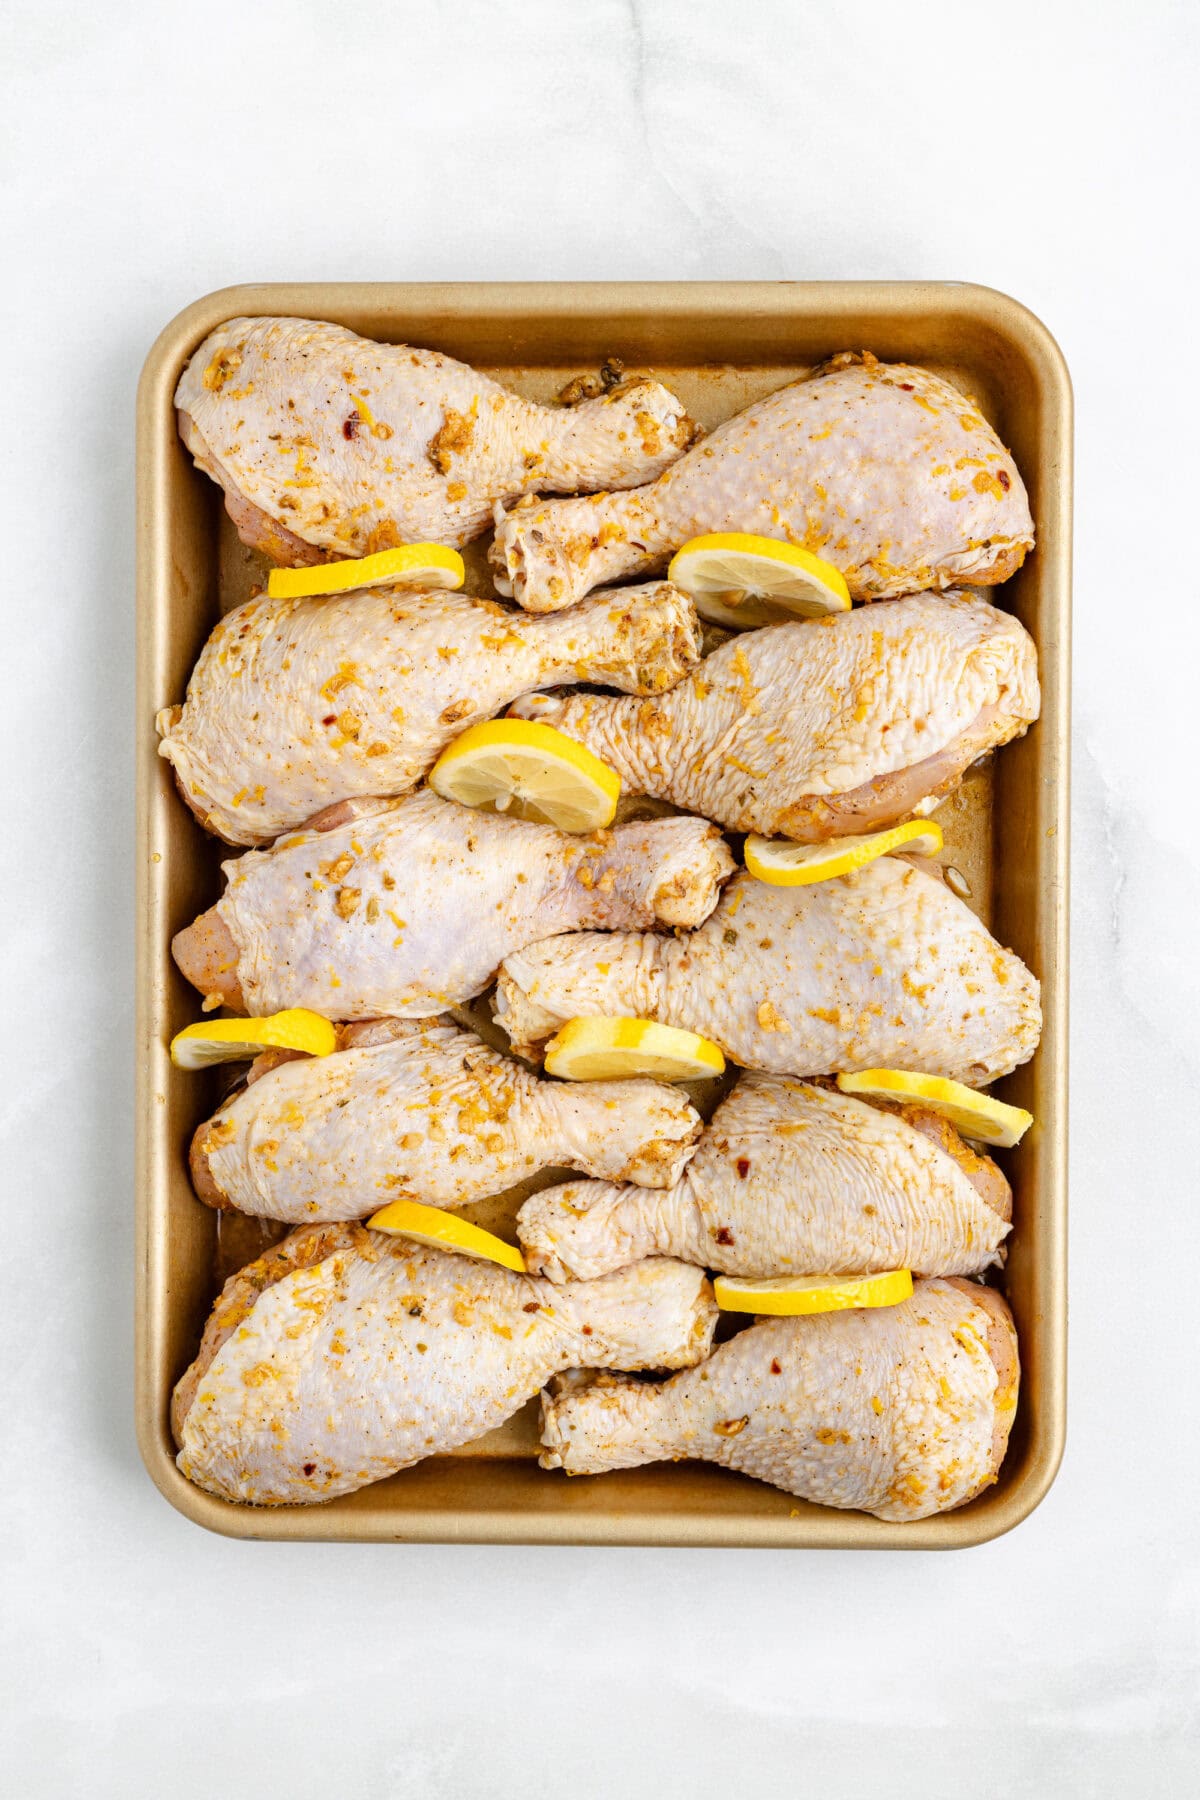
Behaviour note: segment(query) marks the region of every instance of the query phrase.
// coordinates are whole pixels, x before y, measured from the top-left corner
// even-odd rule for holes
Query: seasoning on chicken
[[[1037,982],[1016,955],[997,944],[980,921],[937,877],[898,858],[883,857],[850,875],[800,888],[771,887],[743,874],[734,878],[704,926],[674,940],[643,933],[593,934],[535,943],[505,958],[498,983],[496,1018],[521,1054],[533,1054],[567,1018],[598,1015],[649,1017],[700,1033],[742,1067],[802,1076],[879,1067],[907,1068],[979,1085],[1007,1073],[1034,1053],[1041,1027]]]
[[[809,377],[781,388],[720,426],[647,487],[588,498],[524,502],[499,522],[492,553],[497,588],[536,612],[570,605],[599,584],[665,566],[673,552],[695,536],[734,531],[783,539],[817,553],[843,573],[853,599],[875,600],[964,582],[988,586],[1009,578],[1033,546],[1034,532],[1025,488],[1015,463],[975,403],[950,383],[921,368],[879,362],[866,354],[837,356]]]
[[[593,1283],[557,1286],[486,1263],[429,1249],[352,1225],[305,1226],[227,1282],[207,1323],[199,1355],[175,1389],[171,1420],[183,1474],[222,1499],[265,1506],[329,1500],[477,1438],[508,1419],[558,1371],[581,1364],[630,1370],[687,1367],[707,1354],[717,1316],[710,1285],[700,1270],[660,1258]]]
[[[906,1267],[927,1274],[977,1274],[1000,1261],[1012,1213],[1011,1189],[993,1160],[972,1150],[943,1118],[919,1106],[894,1110],[853,1099],[833,1089],[778,1076],[746,1074],[718,1109],[677,1184],[656,1193],[606,1180],[574,1181],[541,1191],[524,1201],[516,1228],[529,1270],[556,1281],[594,1277],[647,1255],[668,1254],[724,1274],[767,1279],[806,1274],[866,1274]]]
[[[593,928],[696,925],[706,918],[734,864],[717,829],[701,819],[678,817],[626,824],[585,837],[458,806],[424,791],[369,813],[361,802],[347,822],[285,838],[270,851],[251,851],[222,865],[228,882],[221,900],[173,939],[172,951],[182,973],[204,994],[238,1010],[262,1015],[301,1005],[333,1019],[431,1016],[483,992],[507,953],[547,936]]]
[[[460,547],[491,525],[494,506],[534,491],[576,493],[651,481],[685,449],[696,429],[678,400],[655,380],[632,378],[575,407],[550,408],[527,401],[454,359],[438,352],[368,340],[332,323],[284,317],[235,318],[220,325],[198,348],[181,377],[175,396],[180,432],[197,465],[225,490],[228,511],[243,541],[283,564],[298,565],[363,555],[404,543],[434,541]]]
[[[759,1322],[718,1347],[701,1366],[658,1384],[594,1376],[580,1376],[543,1397],[542,1466],[582,1475],[629,1468],[664,1459],[692,1458],[724,1465],[820,1505],[864,1510],[890,1522],[916,1520],[965,1504],[995,1480],[1006,1450],[1017,1402],[1019,1371],[1017,1340],[1008,1306],[996,1292],[959,1278],[916,1282],[912,1296],[897,1306]]]
[[[358,1218],[393,1200],[411,1199],[440,1207],[459,1207],[497,1192],[550,1166],[574,1168],[602,1178],[668,1188],[680,1178],[702,1124],[682,1093],[663,1083],[646,1080],[577,1084],[548,1082],[446,1021],[406,1022],[384,1019],[346,1027],[338,1050],[326,1057],[281,1061],[261,1074],[197,1129],[192,1141],[190,1170],[199,1196],[212,1204],[294,1223]]]
[[[515,706],[579,741],[619,773],[626,791],[662,797],[737,830],[777,834],[803,843],[875,830],[928,807],[955,787],[972,761],[1024,732],[1038,715],[1040,702],[1035,644],[1018,620],[973,594],[926,594],[807,622],[790,623],[740,635],[717,650],[671,692],[652,702],[579,693],[555,699],[539,696]]]
[[[234,844],[262,844],[344,798],[409,793],[456,735],[543,683],[593,681],[639,695],[658,695],[681,679],[699,660],[699,630],[691,602],[667,582],[592,597],[567,618],[535,620],[494,602],[443,593],[380,589],[322,598],[272,600],[261,594],[222,618],[194,666],[185,703],[159,713],[160,754],[173,765],[183,798],[207,827]]]

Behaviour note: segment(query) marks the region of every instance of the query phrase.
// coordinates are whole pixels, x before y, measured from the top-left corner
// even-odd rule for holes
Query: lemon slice
[[[753,835],[746,838],[744,849],[745,867],[757,879],[774,886],[795,886],[816,883],[844,875],[894,851],[926,856],[934,855],[943,847],[943,832],[934,821],[913,820],[873,834],[843,837],[808,845]]]
[[[852,1074],[838,1074],[837,1083],[842,1092],[893,1101],[917,1103],[946,1117],[964,1137],[1003,1148],[1016,1145],[1034,1120],[1032,1114],[960,1083],[940,1077],[891,1069],[874,1069]]]
[[[450,1212],[415,1202],[403,1200],[389,1204],[365,1221],[370,1229],[404,1237],[424,1245],[498,1264],[523,1274],[526,1266],[520,1251],[491,1233]]]
[[[268,578],[268,597],[281,599],[328,595],[386,585],[456,590],[464,584],[465,570],[462,558],[455,550],[440,544],[423,543],[391,548],[359,559],[342,560],[298,569],[272,568]]]
[[[251,1059],[267,1048],[295,1050],[317,1056],[327,1055],[337,1047],[335,1027],[322,1016],[306,1009],[288,1009],[267,1017],[221,1019],[196,1023],[177,1033],[170,1043],[170,1057],[177,1067],[193,1070],[228,1061]]]
[[[545,1068],[552,1075],[578,1081],[649,1077],[669,1081],[685,1081],[712,1077],[725,1071],[725,1058],[716,1044],[691,1032],[640,1018],[586,1017],[569,1020],[546,1045]]]
[[[912,1273],[906,1268],[877,1274],[854,1276],[819,1275],[757,1280],[717,1276],[712,1284],[718,1306],[723,1310],[768,1315],[806,1315],[848,1309],[889,1307],[908,1299],[913,1291]]]
[[[428,776],[429,785],[442,797],[468,806],[490,808],[517,818],[545,822],[569,832],[588,832],[611,824],[622,787],[618,775],[586,748],[548,724],[520,719],[502,719],[469,728],[442,754]]]
[[[668,578],[690,595],[700,615],[716,623],[737,627],[756,627],[796,617],[816,617],[851,609],[851,599],[845,579],[837,568],[803,548],[771,538],[742,533],[719,533],[693,538],[677,552],[668,569]]]

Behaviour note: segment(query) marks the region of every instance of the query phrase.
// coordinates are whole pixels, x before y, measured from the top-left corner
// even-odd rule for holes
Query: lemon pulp
[[[170,1045],[171,1059],[178,1067],[195,1070],[226,1061],[251,1059],[267,1048],[292,1050],[318,1056],[328,1055],[336,1048],[337,1037],[334,1026],[322,1016],[307,1009],[294,1008],[261,1018],[237,1018],[202,1021],[186,1027],[173,1038]]]
[[[820,1275],[756,1280],[719,1276],[714,1279],[714,1293],[718,1306],[726,1310],[778,1316],[797,1316],[841,1310],[894,1306],[911,1296],[913,1289],[911,1271],[902,1269],[875,1274],[850,1276]]]
[[[446,545],[422,543],[395,547],[362,558],[341,560],[298,569],[272,568],[268,577],[268,596],[273,599],[301,598],[361,590],[384,585],[395,585],[441,589],[460,589],[465,579],[465,568],[460,554]]]
[[[668,578],[690,595],[700,615],[714,622],[734,627],[754,628],[798,617],[819,617],[851,608],[849,589],[840,570],[802,547],[755,534],[731,532],[702,535],[687,541],[675,555],[668,569]]]
[[[964,1137],[999,1147],[1014,1147],[1033,1122],[1033,1114],[948,1078],[901,1070],[874,1069],[837,1075],[838,1086],[844,1093],[898,1102],[915,1102],[946,1117]]]
[[[926,856],[934,855],[944,846],[941,828],[931,820],[912,820],[879,832],[831,839],[817,844],[801,844],[754,835],[747,837],[744,849],[745,867],[755,878],[771,885],[786,886],[808,885],[842,876],[896,850]]]
[[[370,1229],[404,1237],[427,1246],[498,1264],[519,1273],[525,1272],[525,1262],[519,1250],[493,1234],[453,1213],[413,1201],[400,1200],[383,1207],[365,1222]]]
[[[593,753],[551,725],[515,718],[492,721],[469,728],[446,749],[429,774],[429,786],[444,798],[472,807],[493,809],[513,817],[547,823],[569,832],[585,832],[604,828],[612,822],[621,788],[619,776]]]
[[[670,1082],[707,1078],[724,1072],[725,1058],[716,1044],[694,1033],[642,1018],[582,1017],[568,1021],[546,1045],[545,1068],[550,1074],[574,1081],[648,1077]]]

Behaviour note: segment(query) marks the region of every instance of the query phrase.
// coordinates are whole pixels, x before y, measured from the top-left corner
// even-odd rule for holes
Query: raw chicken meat
[[[716,827],[698,819],[679,817],[627,824],[586,838],[456,805],[425,791],[331,827],[290,836],[268,851],[251,851],[222,865],[228,883],[221,901],[174,938],[172,949],[179,968],[202,993],[238,1010],[262,1015],[293,1006],[308,1007],[330,1018],[429,1017],[479,994],[489,985],[504,955],[540,938],[593,927],[699,924],[708,914],[734,864]]]
[[[963,1505],[994,1481],[1004,1456],[1016,1408],[1019,1379],[1017,1340],[1008,1307],[995,1291],[954,1278],[919,1281],[911,1298],[893,1307],[762,1321],[718,1347],[702,1366],[658,1384],[593,1376],[564,1381],[560,1394],[543,1396],[542,1466],[580,1475],[628,1468],[663,1459],[694,1458],[722,1464],[820,1505],[860,1509],[890,1521],[916,1520]]]
[[[367,340],[336,324],[301,319],[263,317],[229,319],[200,345],[181,377],[175,397],[181,435],[197,464],[226,491],[228,510],[243,541],[281,563],[301,565],[426,540],[461,546],[491,525],[494,505],[533,491],[574,493],[650,481],[680,454],[696,431],[678,400],[656,381],[636,378],[574,408],[549,408],[526,401],[460,362],[437,352]]]
[[[699,1270],[660,1258],[597,1282],[559,1287],[489,1264],[428,1249],[352,1225],[304,1226],[226,1284],[206,1327],[198,1358],[176,1387],[171,1416],[183,1474],[227,1500],[264,1505],[297,1504],[332,1499],[476,1438],[505,1421],[557,1371],[582,1363],[628,1369],[685,1367],[701,1359],[710,1347],[716,1312],[708,1282]]]
[[[262,1074],[198,1128],[192,1140],[191,1171],[198,1194],[210,1203],[293,1223],[358,1218],[393,1200],[408,1199],[455,1208],[493,1194],[549,1166],[574,1167],[605,1178],[668,1188],[679,1179],[702,1124],[683,1094],[665,1084],[647,1080],[577,1084],[546,1081],[447,1022],[379,1020],[343,1029],[340,1049],[329,1056],[284,1061]]]
[[[491,718],[510,701],[543,683],[589,680],[641,695],[659,694],[682,678],[699,660],[699,630],[691,602],[668,583],[594,596],[565,618],[536,620],[495,603],[459,595],[379,589],[324,598],[273,600],[261,595],[222,618],[202,652],[189,683],[186,703],[159,713],[160,754],[173,764],[182,795],[205,825],[231,843],[260,845],[347,797],[405,794],[417,785],[445,746],[472,723]]]
[[[981,754],[1023,733],[1040,711],[1036,649],[1020,622],[973,594],[921,595],[806,622],[788,623],[740,635],[713,653],[682,683],[654,702],[577,693],[559,698],[535,696],[515,707],[582,742],[617,771],[627,791],[660,797],[735,829],[781,835],[804,842],[869,831],[932,808]]]
[[[492,555],[497,589],[537,612],[567,607],[600,583],[665,566],[673,552],[694,536],[720,532],[749,532],[803,545],[842,571],[854,599],[873,600],[966,582],[985,586],[1008,579],[1034,544],[1027,494],[1015,463],[971,398],[925,369],[840,355],[808,378],[784,387],[727,421],[648,486],[625,493],[555,501],[527,501],[499,520]]]
[[[675,940],[645,933],[590,934],[532,944],[504,959],[497,990],[496,1018],[521,1054],[532,1054],[569,1017],[602,1015],[643,1017],[702,1033],[742,1067],[803,1076],[892,1066],[981,1084],[1008,1072],[1032,1056],[1041,1030],[1037,982],[1015,955],[996,944],[979,920],[938,878],[900,858],[884,857],[845,877],[798,888],[771,887],[742,873],[732,881],[704,926]]]
[[[868,1273],[906,1267],[928,1274],[976,1274],[1001,1260],[1001,1245],[1011,1226],[1011,1190],[994,1162],[970,1149],[950,1124],[928,1109],[877,1106],[825,1087],[776,1076],[747,1074],[720,1106],[678,1184],[658,1193],[601,1180],[571,1182],[533,1194],[519,1210],[517,1230],[529,1269],[556,1281],[594,1277],[649,1254],[668,1254],[726,1274],[759,1278],[830,1273]]]

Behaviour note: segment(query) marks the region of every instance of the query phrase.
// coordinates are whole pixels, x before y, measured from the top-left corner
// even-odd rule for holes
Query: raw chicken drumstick
[[[556,698],[537,696],[515,707],[577,738],[618,771],[627,790],[664,798],[735,829],[774,833],[805,842],[872,830],[895,822],[948,793],[979,755],[1021,734],[1038,715],[1040,702],[1035,644],[1018,621],[973,594],[926,594],[816,620],[783,624],[740,635],[717,650],[673,691],[652,702],[579,694]]]
[[[205,825],[231,843],[262,844],[347,797],[404,794],[417,785],[445,746],[467,726],[492,717],[512,699],[542,684],[586,679],[636,694],[659,694],[682,678],[699,660],[699,629],[690,601],[667,582],[593,597],[567,618],[536,620],[492,602],[455,595],[380,589],[323,598],[271,600],[262,594],[222,618],[193,669],[185,704],[159,713],[160,754],[174,765],[182,796]]]
[[[288,836],[270,851],[251,851],[222,865],[228,884],[221,900],[173,939],[172,951],[183,974],[209,998],[255,1015],[303,1005],[334,1019],[427,1017],[482,993],[507,953],[546,936],[589,928],[699,924],[708,914],[734,864],[716,827],[695,818],[677,817],[626,824],[588,838],[455,805],[425,790],[402,801],[378,806],[331,828]]]
[[[972,400],[925,369],[842,355],[807,378],[778,390],[720,426],[648,487],[583,499],[523,503],[499,522],[491,554],[497,588],[536,612],[568,606],[599,584],[665,566],[673,552],[694,536],[717,532],[750,532],[802,545],[841,569],[854,599],[872,600],[965,582],[986,586],[1008,579],[1034,544],[1027,494],[1015,463]]]
[[[701,1367],[659,1384],[589,1376],[563,1382],[561,1394],[543,1396],[542,1466],[580,1475],[628,1468],[663,1459],[693,1458],[722,1464],[820,1505],[860,1509],[890,1521],[916,1520],[963,1505],[994,1481],[1004,1456],[1016,1408],[1019,1377],[1017,1340],[1008,1306],[995,1291],[952,1278],[919,1281],[911,1298],[893,1307],[762,1321],[718,1347]]]
[[[530,1196],[518,1213],[517,1232],[530,1270],[556,1281],[597,1276],[644,1256],[663,1253],[727,1274],[758,1278],[831,1273],[872,1273],[904,1266],[928,1274],[976,1274],[1001,1260],[1000,1247],[1011,1226],[1011,1189],[994,1162],[970,1149],[950,1124],[934,1112],[915,1106],[893,1110],[827,1088],[777,1076],[748,1074],[719,1107],[679,1182],[660,1193],[602,1180],[568,1182]]]
[[[975,915],[934,875],[899,858],[883,857],[850,875],[799,888],[772,887],[743,874],[731,881],[714,913],[700,929],[675,939],[644,933],[592,934],[532,944],[503,961],[495,1016],[521,1054],[532,1054],[568,1018],[600,1015],[647,1017],[708,1036],[742,1067],[805,1076],[880,1067],[902,1068],[980,1084],[1006,1073],[1032,1056],[1041,1032],[1037,982],[1016,956],[998,945]]]
[[[569,493],[627,486],[651,480],[681,454],[696,430],[677,399],[655,380],[629,379],[602,397],[571,408],[549,408],[524,400],[455,359],[436,352],[367,340],[336,324],[301,319],[262,317],[227,320],[200,345],[181,377],[175,397],[181,435],[198,466],[225,490],[227,509],[243,541],[283,564],[304,565],[424,540],[461,546],[491,525],[494,505],[536,490]]]
[[[493,1194],[549,1166],[574,1167],[608,1179],[668,1188],[679,1179],[702,1125],[685,1096],[666,1084],[645,1080],[575,1084],[548,1082],[449,1023],[381,1020],[349,1026],[340,1033],[342,1048],[327,1057],[280,1061],[259,1074],[195,1132],[191,1149],[192,1179],[202,1200],[294,1223],[358,1218],[393,1200],[408,1199],[455,1208]]]
[[[183,1474],[227,1500],[267,1505],[312,1503],[354,1490],[431,1456],[446,1453],[503,1423],[558,1370],[584,1363],[630,1370],[685,1367],[701,1359],[710,1347],[716,1312],[708,1282],[699,1269],[658,1258],[597,1282],[559,1287],[489,1264],[447,1254],[350,1225],[303,1227],[225,1284],[205,1330],[198,1358],[176,1387],[171,1416]]]

